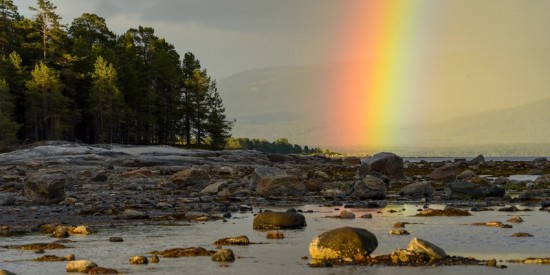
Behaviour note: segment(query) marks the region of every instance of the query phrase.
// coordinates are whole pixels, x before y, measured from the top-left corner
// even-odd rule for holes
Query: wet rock
[[[520,210],[515,206],[510,206],[508,207],[504,207],[497,209],[498,211],[503,212],[515,212]]]
[[[235,257],[233,251],[230,249],[220,249],[214,253],[211,257],[212,262],[213,261],[220,262],[233,262],[235,261]]]
[[[156,255],[152,255],[149,260],[149,262],[154,263],[159,263],[160,261],[159,257]]]
[[[123,215],[125,218],[126,219],[132,220],[135,219],[148,219],[149,217],[149,215],[144,212],[132,209],[125,209]]]
[[[229,237],[218,240],[213,243],[215,245],[249,245],[250,243],[248,237],[243,235],[244,236],[233,237]]]
[[[490,221],[488,222],[480,222],[474,223],[471,225],[478,226],[486,226],[491,227],[508,228],[512,228],[512,226],[507,224],[505,224],[499,221]]]
[[[90,268],[87,272],[87,274],[120,274],[120,272],[118,270],[110,268],[98,267],[92,267],[94,268]]]
[[[363,214],[360,218],[367,219],[372,219],[373,217],[371,213],[365,213],[367,214]]]
[[[95,231],[89,227],[85,225],[80,225],[78,226],[73,228],[69,228],[68,232],[72,235],[89,235],[95,233]]]
[[[455,181],[457,176],[457,165],[453,163],[448,163],[438,168],[437,168],[428,175],[429,178],[433,180],[442,182],[446,183]]]
[[[14,273],[4,269],[0,269],[0,275],[17,275]]]
[[[398,181],[404,178],[404,170],[403,159],[395,154],[386,152],[375,154],[375,155],[371,157],[366,159],[359,169],[359,177],[362,178],[372,172],[379,173],[388,177],[388,179],[392,182]]]
[[[282,232],[278,231],[268,231],[266,234],[266,238],[269,239],[282,239],[284,238],[284,234]]]
[[[394,228],[404,228],[407,223],[408,225],[408,222],[395,222],[393,225]]]
[[[208,250],[204,248],[200,247],[190,247],[188,248],[175,248],[162,251],[152,251],[151,254],[160,255],[167,258],[192,257],[193,256],[209,256],[214,255],[215,251]]]
[[[369,199],[377,199],[382,200],[386,198],[387,191],[387,187],[383,180],[376,177],[370,175],[366,175],[362,180],[357,181],[353,184],[352,189],[350,193],[350,197],[354,199],[362,200]]]
[[[443,259],[447,257],[447,255],[444,250],[437,246],[436,245],[424,240],[416,238],[413,238],[409,243],[407,249],[407,250],[416,252],[421,253],[426,253],[429,257],[430,259],[435,260],[439,260]]]
[[[550,264],[550,258],[537,258],[532,257],[521,260],[508,260],[508,262],[518,263],[533,264]]]
[[[180,188],[190,186],[197,190],[201,190],[210,184],[210,177],[207,171],[202,169],[194,168],[190,168],[179,172],[171,176],[169,180]]]
[[[413,263],[416,264],[420,264],[428,262],[431,258],[425,253],[416,251],[412,251],[405,249],[398,249],[393,251],[390,255],[391,262],[394,264],[409,264]]]
[[[511,217],[511,218],[506,221],[508,222],[515,223],[519,223],[525,221],[519,216],[515,216]]]
[[[361,257],[366,257],[372,253],[376,248],[378,244],[377,238],[370,232],[362,228],[342,227],[325,232],[313,239],[309,246],[309,251],[312,258],[317,260],[328,261],[334,261],[353,262],[357,256]]]
[[[394,230],[389,230],[388,234],[389,233],[391,235],[409,235],[411,234],[407,231],[403,229],[392,229]]]
[[[68,227],[66,226],[58,226],[54,231],[52,234],[53,237],[60,238],[65,238],[69,237]]]
[[[58,243],[32,243],[34,244],[17,245],[11,246],[6,247],[10,249],[32,250],[34,251],[42,249],[43,250],[47,250],[64,249],[68,247]]]
[[[293,229],[305,227],[306,225],[305,217],[302,214],[290,212],[264,212],[259,214],[254,218],[253,225],[253,229],[258,230],[283,229]]]
[[[523,232],[519,232],[517,233],[512,234],[512,237],[532,237],[534,236],[528,233]]]
[[[343,211],[340,212],[340,213],[337,217],[341,219],[355,219],[355,214],[351,212],[343,210]]]
[[[67,263],[66,268],[66,272],[74,272],[87,273],[88,270],[95,267],[99,266],[95,263],[89,260],[74,260],[76,261],[71,261]]]
[[[123,238],[119,237],[110,237],[109,240],[109,242],[123,242]]]
[[[63,171],[57,170],[53,170],[51,171],[42,171],[42,172],[29,175],[25,181],[23,189],[23,193],[27,200],[32,204],[40,205],[47,204],[55,204],[65,200],[65,185],[68,180],[68,176]]]
[[[65,258],[67,261],[71,261],[75,260],[75,255],[73,254],[67,254],[65,257]]]
[[[442,210],[438,209],[431,209],[427,208],[429,209],[424,209],[419,213],[418,213],[414,216],[471,216],[471,212],[470,214],[467,210],[462,210],[454,208],[447,208]]]
[[[431,182],[427,181],[421,181],[423,182],[418,182],[412,183],[404,187],[399,190],[399,195],[409,198],[414,199],[418,199],[425,198],[432,199],[433,189]]]
[[[149,262],[147,258],[143,256],[132,256],[131,258],[130,256],[129,263],[132,264],[138,264],[136,265],[144,264],[148,264]]]

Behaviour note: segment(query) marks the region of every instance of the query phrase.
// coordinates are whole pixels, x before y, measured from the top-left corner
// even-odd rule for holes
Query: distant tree
[[[213,149],[223,149],[231,135],[230,132],[232,128],[234,121],[230,121],[226,119],[225,110],[222,100],[217,90],[215,81],[214,80],[209,91],[208,102],[208,113],[206,130],[208,135],[210,139],[210,144]]]
[[[13,101],[14,97],[11,95],[10,90],[8,84],[5,79],[0,79],[0,145],[14,144],[17,140],[16,136],[18,129],[22,126],[15,122],[12,118],[14,108]]]
[[[18,12],[17,7],[12,0],[0,0],[0,52],[5,53],[10,52],[17,48],[15,23],[19,20],[20,16]]]
[[[184,56],[182,63],[182,72],[183,84],[181,100],[182,121],[183,135],[187,145],[191,145],[192,133],[192,121],[196,114],[195,101],[196,96],[193,94],[197,93],[197,89],[194,84],[197,83],[193,80],[195,77],[195,72],[201,69],[200,61],[196,59],[193,53],[187,52]]]

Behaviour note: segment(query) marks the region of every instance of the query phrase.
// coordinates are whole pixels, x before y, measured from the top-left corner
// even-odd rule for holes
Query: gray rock
[[[207,171],[203,169],[193,168],[189,168],[175,174],[170,177],[170,181],[178,186],[178,188],[185,187],[191,187],[195,190],[201,190],[210,184],[210,177]]]
[[[457,179],[462,180],[467,180],[476,176],[476,175],[473,171],[469,170],[466,170],[461,173],[457,175]]]
[[[255,168],[255,169],[251,176],[250,184],[249,185],[249,189],[252,191],[256,191],[256,187],[259,182],[264,178],[278,176],[284,176],[288,175],[284,170],[274,167],[263,166]]]
[[[399,190],[399,193],[401,196],[413,199],[417,199],[426,198],[430,199],[432,198],[433,190],[432,184],[428,181],[423,181],[421,182],[416,182],[408,185],[404,187]]]
[[[446,184],[445,188],[444,188],[447,199],[473,199],[480,198],[484,196],[482,189],[480,185],[465,181],[457,181]]]
[[[0,195],[0,206],[12,206],[14,205],[16,201],[15,197],[14,197],[10,195]]]
[[[126,219],[148,219],[149,217],[149,215],[144,212],[132,209],[125,209],[123,214]]]
[[[235,257],[233,251],[230,249],[220,249],[212,255],[211,258],[212,261],[221,262],[233,262],[235,261]]]
[[[347,262],[353,262],[356,256],[361,256],[365,257],[369,255],[377,248],[378,242],[374,234],[363,228],[342,227],[325,232],[313,239],[309,246],[309,251],[312,258],[317,260],[330,261],[337,260]]]
[[[387,191],[387,187],[385,183],[380,179],[371,175],[367,175],[363,180],[357,181],[353,184],[352,189],[350,193],[350,197],[356,199],[378,199],[382,200],[386,198]]]
[[[200,191],[200,194],[206,195],[207,194],[216,194],[227,184],[226,181],[217,181],[217,182],[210,184]]]
[[[436,181],[447,182],[451,182],[456,180],[457,174],[457,168],[456,164],[447,163],[447,164],[437,168],[428,175],[429,178]]]
[[[257,167],[253,173],[250,187],[254,186],[254,191],[258,194],[264,196],[275,196],[288,195],[295,196],[304,194],[306,191],[305,185],[295,176],[289,175],[284,171],[280,169],[271,167]]]
[[[292,212],[264,212],[259,214],[254,218],[253,225],[253,229],[260,230],[283,229],[293,229],[305,227],[306,225],[305,217],[301,214]]]
[[[65,187],[68,177],[63,171],[57,170],[52,170],[50,171],[43,171],[29,175],[25,182],[23,189],[23,194],[31,204],[55,204],[65,200]]]
[[[518,199],[523,201],[528,200],[546,200],[550,199],[550,189],[535,189],[531,190],[526,190],[521,193],[518,195]]]
[[[470,163],[473,164],[479,164],[485,162],[485,159],[483,155],[481,154],[471,160]]]
[[[391,182],[395,182],[404,178],[404,170],[403,159],[395,154],[386,152],[376,154],[372,157],[365,159],[359,170],[359,177],[361,178],[374,172],[379,173],[388,177]]]
[[[409,243],[407,249],[407,250],[416,252],[421,253],[425,253],[433,260],[440,260],[446,258],[447,256],[445,251],[439,247],[427,241],[420,239],[417,238],[413,238]]]
[[[355,214],[351,212],[347,211],[344,210],[343,212],[342,210],[338,217],[342,219],[355,219]]]

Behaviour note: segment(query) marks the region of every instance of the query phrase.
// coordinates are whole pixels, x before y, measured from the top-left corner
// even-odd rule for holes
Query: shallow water
[[[344,226],[349,226],[366,228],[377,236],[379,245],[373,255],[386,254],[397,248],[405,248],[414,236],[427,240],[443,248],[449,255],[472,256],[481,259],[505,260],[532,257],[550,257],[550,213],[538,211],[509,213],[495,211],[475,212],[469,217],[413,217],[420,205],[394,205],[381,209],[346,209],[354,212],[358,217],[366,213],[373,213],[373,219],[338,220],[324,217],[330,215],[337,215],[340,211],[333,208],[310,206],[297,207],[305,211],[313,209],[316,213],[306,213],[307,227],[301,230],[284,230],[285,238],[280,240],[267,240],[264,232],[252,230],[253,213],[236,214],[226,222],[219,221],[171,226],[145,225],[110,228],[102,228],[97,234],[70,238],[74,243],[68,244],[71,248],[63,250],[52,250],[45,253],[61,256],[72,253],[79,259],[89,259],[104,267],[114,268],[130,274],[327,274],[419,274],[520,274],[550,274],[550,265],[529,265],[505,263],[509,269],[499,269],[482,266],[427,267],[387,267],[343,266],[331,268],[312,268],[300,257],[309,256],[308,244],[316,236],[328,230]],[[128,259],[135,255],[149,256],[148,252],[178,247],[199,246],[214,250],[213,242],[221,238],[246,234],[252,242],[264,243],[246,246],[231,246],[238,259],[225,268],[219,267],[219,263],[212,262],[209,257],[198,257],[171,259],[161,257],[160,263],[136,266],[128,264]],[[9,270],[18,274],[59,274],[64,272],[66,262],[43,263],[22,261],[43,256],[29,251],[0,249],[0,268]],[[16,237],[0,237],[0,245],[23,244],[37,242],[50,242],[55,240],[40,233]],[[526,222],[513,225],[512,229],[472,226],[467,224],[496,220],[504,222],[514,215],[521,215]],[[388,235],[393,223],[398,221],[420,224],[408,224],[405,229],[412,234],[407,236]],[[533,234],[533,238],[515,238],[510,236],[518,231]],[[111,243],[107,241],[112,236],[124,237],[123,243]],[[388,209],[395,209],[398,213],[389,213]],[[279,208],[268,208],[274,210],[286,210]]]

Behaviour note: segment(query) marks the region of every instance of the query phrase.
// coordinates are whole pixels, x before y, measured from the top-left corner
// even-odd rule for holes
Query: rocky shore
[[[435,203],[458,207],[467,207],[469,211],[481,211],[487,209],[512,212],[519,210],[515,205],[535,206],[547,212],[550,205],[550,162],[543,157],[530,161],[487,161],[481,155],[471,160],[460,159],[444,162],[404,162],[402,158],[392,153],[380,153],[366,159],[352,157],[334,158],[319,156],[268,154],[255,151],[220,151],[186,150],[165,146],[86,145],[62,142],[51,142],[21,150],[0,154],[0,235],[7,236],[38,231],[59,236],[81,235],[100,227],[134,224],[170,224],[181,221],[200,222],[229,219],[235,212],[248,211],[272,205],[295,205],[314,204],[348,208],[378,208],[390,203],[410,202],[427,205]],[[419,263],[430,262],[430,258],[406,250],[396,251],[397,255],[387,255],[386,263],[391,263],[392,259],[413,258]],[[263,219],[253,226],[259,229],[285,229],[274,225],[272,215],[257,215]],[[418,215],[451,215],[458,212],[451,208],[443,214],[427,209]],[[533,175],[534,180],[519,181],[510,179],[509,175]],[[306,221],[296,217],[284,217],[293,225],[306,226]],[[363,264],[377,264],[383,258],[353,259]],[[469,263],[468,259],[447,258],[449,263]],[[374,249],[370,246],[363,256],[368,256]],[[337,218],[351,218],[343,212]],[[477,225],[495,226],[485,221]],[[282,233],[275,231],[273,235],[283,237]]]

